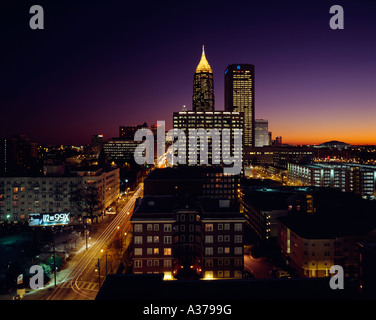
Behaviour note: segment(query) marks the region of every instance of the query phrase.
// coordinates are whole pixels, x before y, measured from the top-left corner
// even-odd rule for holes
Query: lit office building
[[[186,146],[186,158],[186,164],[200,165],[201,160],[200,157],[200,151],[202,143],[201,139],[197,139],[197,143],[191,149],[189,142],[196,129],[203,129],[207,130],[214,129],[218,130],[220,137],[217,139],[209,137],[208,142],[208,162],[205,163],[209,165],[213,165],[213,150],[223,157],[224,152],[231,152],[231,155],[237,156],[242,155],[242,146],[237,146],[234,142],[235,138],[240,137],[244,131],[244,118],[243,113],[237,112],[216,111],[212,112],[203,112],[182,110],[184,111],[173,113],[173,128],[182,130],[185,135],[185,140],[182,144]],[[223,129],[229,129],[230,135],[229,144],[227,143],[223,144],[223,137],[222,135]],[[218,159],[221,161],[217,164],[223,164],[222,159]],[[242,141],[244,140],[242,136]]]
[[[337,188],[345,192],[353,192],[365,196],[376,196],[376,167],[374,166],[356,164],[338,163],[318,163],[306,165],[288,163],[288,179],[293,182],[307,186],[315,186]]]
[[[147,129],[148,127],[147,123],[145,123],[141,125],[133,125],[123,126],[119,126],[119,139],[130,140],[134,141],[134,136],[138,129]]]
[[[128,140],[111,140],[103,144],[103,151],[109,161],[120,162],[134,163],[134,157],[136,148],[143,142],[138,141]]]
[[[227,67],[225,71],[225,111],[240,112],[244,113],[244,120],[245,124],[244,131],[244,147],[251,147],[255,146],[255,74],[254,65],[248,64],[232,64]]]
[[[269,145],[268,124],[268,120],[260,119],[256,119],[255,122],[255,147],[260,147],[269,146],[270,144]]]

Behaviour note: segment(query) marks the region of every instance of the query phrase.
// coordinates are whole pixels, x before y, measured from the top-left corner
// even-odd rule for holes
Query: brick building
[[[228,199],[223,200],[203,198],[192,199],[172,196],[145,196],[136,206],[131,220],[133,227],[133,273],[164,273],[165,279],[232,278],[241,278],[243,270],[243,232],[244,218],[230,203]]]

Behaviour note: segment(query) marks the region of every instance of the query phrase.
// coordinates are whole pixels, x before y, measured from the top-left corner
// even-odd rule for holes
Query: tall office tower
[[[24,175],[38,172],[38,144],[31,142],[29,138],[25,135],[16,135],[8,139],[0,139],[0,175],[7,175],[20,176]]]
[[[173,112],[173,128],[182,130],[185,135],[185,142],[183,139],[181,144],[185,147],[180,150],[185,150],[186,158],[183,151],[182,155],[186,160],[186,164],[191,165],[216,165],[213,160],[214,151],[221,157],[219,165],[222,165],[223,157],[225,153],[232,153],[236,158],[243,153],[243,143],[244,121],[243,113],[239,112],[213,111],[215,112],[199,112],[183,110],[182,112]],[[207,141],[207,149],[208,163],[201,162],[201,148],[204,148],[204,142],[197,138],[197,143],[192,146],[189,142],[191,137],[195,138],[197,129],[204,129],[208,132],[212,129],[216,129],[221,137],[224,129],[229,129],[230,137],[228,144],[224,142],[222,138],[213,138],[209,133]],[[241,143],[239,147],[235,142],[235,140],[241,137]]]
[[[255,147],[262,147],[271,145],[269,144],[268,125],[268,120],[260,119],[255,119]]]
[[[254,99],[255,93],[255,85],[254,80],[255,74],[254,69],[254,65],[248,64],[232,64],[227,67],[225,71],[225,110],[233,112],[243,112],[245,124],[244,133],[244,147],[253,147],[255,144],[254,130],[255,108],[255,103]]]
[[[193,90],[193,94],[192,103],[193,111],[214,111],[214,86],[213,73],[211,68],[207,60],[205,55],[204,46],[203,46],[201,59],[195,71],[194,75]]]

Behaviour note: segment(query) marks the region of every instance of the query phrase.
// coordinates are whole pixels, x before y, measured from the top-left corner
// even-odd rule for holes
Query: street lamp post
[[[56,257],[55,248],[55,244],[54,242],[53,249],[53,254],[54,270],[54,284],[55,288],[57,286],[56,281]]]
[[[100,260],[98,257],[98,279],[99,289],[101,287],[100,272]]]
[[[105,254],[105,273],[106,277],[108,273],[107,270],[108,270],[107,267],[107,251]],[[103,251],[105,250],[101,249],[101,253],[105,252]]]

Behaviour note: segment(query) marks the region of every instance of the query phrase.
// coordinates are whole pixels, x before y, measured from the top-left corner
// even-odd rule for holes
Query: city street
[[[116,215],[103,232],[95,236],[90,237],[88,249],[85,242],[83,246],[71,260],[67,268],[59,272],[57,276],[57,287],[54,288],[54,279],[51,279],[50,284],[43,289],[26,294],[24,299],[71,300],[91,300],[95,298],[99,288],[99,282],[102,284],[105,278],[106,268],[106,247],[114,240],[119,237],[123,237],[121,241],[125,240],[125,235],[129,230],[131,225],[130,220],[133,207],[137,198],[142,197],[143,189],[143,184],[140,184],[134,194],[120,212]],[[109,271],[113,261],[112,257],[108,257],[107,271]],[[51,287],[55,290],[51,292]],[[98,269],[98,260],[100,264]],[[101,276],[99,277],[99,271]]]
[[[271,272],[273,269],[274,265],[265,258],[261,257],[262,258],[254,258],[250,255],[244,255],[244,270],[249,272],[252,273],[255,278],[273,278],[272,274],[271,276]]]

